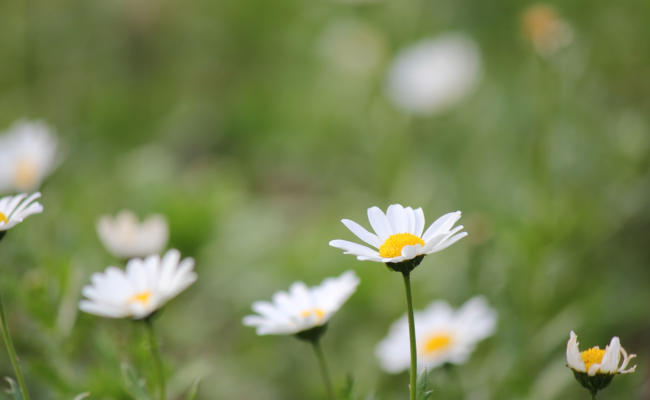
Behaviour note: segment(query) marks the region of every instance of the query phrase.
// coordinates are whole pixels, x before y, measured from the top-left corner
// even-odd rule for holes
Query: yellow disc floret
[[[18,163],[16,167],[15,180],[15,184],[19,189],[24,190],[28,190],[33,187],[37,183],[38,177],[38,167],[32,160],[28,159],[21,159]]]
[[[397,233],[399,234],[394,234],[388,237],[384,243],[379,247],[379,253],[381,257],[386,258],[391,258],[401,256],[403,247],[409,245],[413,245],[420,244],[421,246],[425,246],[425,242],[419,237],[409,233]]]
[[[605,353],[605,350],[602,350],[597,346],[581,352],[581,357],[585,365],[585,369],[588,373],[590,367],[594,364],[600,364]]]
[[[6,215],[4,213],[0,212],[0,223],[4,223],[4,224],[8,223],[8,219]]]
[[[316,316],[317,320],[321,320],[324,316],[325,314],[324,310],[323,310],[319,308],[314,308],[316,309],[311,309],[302,311],[300,314],[301,317],[306,318],[312,315]]]
[[[130,303],[140,303],[143,305],[147,305],[149,302],[152,295],[151,291],[147,290],[136,294],[132,296],[129,300]]]
[[[430,355],[437,352],[443,350],[451,345],[452,339],[450,335],[445,333],[437,333],[432,335],[427,339],[422,348],[422,352],[427,355]]]

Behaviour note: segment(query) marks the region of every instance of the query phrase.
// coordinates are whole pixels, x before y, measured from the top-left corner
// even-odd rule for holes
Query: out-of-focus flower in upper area
[[[377,70],[386,56],[386,44],[380,32],[365,21],[349,18],[334,21],[328,25],[320,38],[318,50],[322,59],[338,71],[355,76],[365,76]]]
[[[0,191],[30,191],[39,187],[45,177],[51,173],[56,166],[57,145],[58,141],[52,129],[42,121],[18,120],[0,138]]]
[[[168,225],[166,219],[160,215],[154,215],[139,223],[137,216],[129,210],[123,210],[114,217],[110,216],[102,216],[97,223],[97,231],[100,239],[108,251],[116,257],[121,258],[142,257],[161,252],[167,244],[169,233]]]
[[[302,282],[296,282],[292,284],[288,292],[280,291],[274,294],[272,302],[260,301],[253,303],[252,308],[258,315],[247,315],[243,320],[244,325],[256,327],[258,335],[275,334],[299,334],[314,328],[324,326],[355,291],[360,281],[353,271],[347,271],[338,277],[325,279],[319,286],[309,288]]]
[[[417,342],[418,364],[418,371],[435,368],[446,363],[461,364],[465,362],[474,350],[478,342],[492,335],[495,330],[497,318],[496,312],[489,306],[483,297],[477,296],[467,301],[461,308],[456,311],[447,303],[443,301],[437,301],[430,304],[426,310],[414,312],[415,327]],[[392,325],[386,338],[377,345],[375,352],[383,369],[390,373],[397,373],[409,368],[410,361],[409,352],[409,337],[407,316],[403,316]]]
[[[195,261],[191,258],[182,259],[179,250],[171,249],[165,253],[162,258],[158,255],[152,255],[144,259],[136,258],[129,260],[125,270],[110,266],[102,273],[96,273],[91,276],[91,284],[84,287],[82,292],[85,297],[79,304],[79,308],[85,312],[109,318],[125,318],[142,319],[147,317],[159,309],[166,303],[189,286],[198,278],[193,269]]]
[[[530,6],[524,11],[521,17],[521,24],[523,33],[527,40],[531,42],[537,52],[543,56],[548,56],[569,45],[573,39],[573,31],[569,23],[560,17],[554,7],[548,4],[543,3],[539,3]]]
[[[410,113],[426,115],[439,113],[448,109],[457,104],[473,90],[479,81],[481,74],[481,58],[478,47],[474,40],[462,34],[452,34],[422,40],[400,51],[392,63],[389,72],[387,86],[388,95],[395,105]]]
[[[448,213],[440,217],[424,232],[425,220],[422,208],[413,209],[396,203],[388,207],[386,214],[376,206],[369,208],[367,212],[369,221],[375,233],[370,232],[356,222],[346,219],[341,221],[349,230],[366,243],[379,250],[345,240],[333,240],[329,242],[330,246],[344,250],[344,254],[353,254],[360,260],[367,260],[392,264],[398,264],[422,256],[440,251],[466,236],[467,232],[461,232],[463,225],[452,227],[461,217],[461,211]]]
[[[0,234],[4,234],[4,232],[12,228],[23,221],[24,219],[33,214],[41,213],[43,211],[43,207],[36,199],[40,198],[41,194],[39,192],[31,194],[28,198],[26,192],[15,196],[7,196],[0,199]]]

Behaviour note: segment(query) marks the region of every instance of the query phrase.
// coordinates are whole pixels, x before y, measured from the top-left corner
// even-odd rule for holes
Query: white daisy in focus
[[[388,207],[386,214],[376,206],[369,208],[367,212],[369,221],[375,233],[371,233],[355,222],[347,219],[341,221],[349,230],[362,240],[376,249],[345,240],[333,240],[329,242],[330,246],[344,250],[344,254],[353,254],[360,260],[367,260],[386,263],[399,263],[416,257],[441,251],[466,236],[467,232],[461,232],[463,225],[452,227],[461,217],[461,211],[452,212],[441,216],[424,231],[425,223],[424,215],[421,208],[414,209],[397,204],[393,204]]]
[[[243,324],[247,326],[256,327],[258,335],[275,334],[296,334],[317,327],[325,325],[334,314],[355,291],[360,281],[353,271],[347,271],[338,277],[325,279],[319,286],[309,288],[302,282],[296,282],[292,284],[288,292],[282,291],[275,293],[271,302],[262,301],[254,302],[251,309],[260,315],[248,315],[243,320]]]
[[[144,259],[136,258],[129,260],[125,270],[110,266],[102,273],[96,273],[91,276],[91,284],[84,287],[82,293],[85,297],[79,304],[79,308],[85,312],[109,318],[126,318],[141,319],[146,318],[193,283],[198,278],[193,269],[195,261],[191,258],[186,258],[181,261],[179,250],[171,249],[165,253],[162,258],[158,255],[152,255]]]
[[[169,229],[166,219],[160,215],[154,215],[141,222],[139,222],[135,214],[130,211],[123,210],[114,217],[108,216],[102,216],[97,223],[97,230],[99,238],[108,251],[114,256],[120,258],[144,257],[153,254],[159,253],[163,250],[167,243],[169,235]]]
[[[14,123],[4,135],[0,137],[0,191],[30,191],[39,187],[45,177],[51,173],[56,166],[57,139],[51,128],[42,121],[33,121],[21,120]]]
[[[467,36],[460,34],[446,34],[436,38],[424,39],[398,53],[390,68],[387,86],[389,97],[398,107],[410,113],[426,115],[439,113],[450,108],[458,103],[476,87],[481,75],[481,59],[477,44]]]
[[[493,334],[496,326],[497,314],[487,303],[483,297],[478,296],[469,300],[459,309],[455,311],[444,301],[432,302],[426,310],[414,312],[418,360],[418,371],[435,368],[446,363],[461,364],[465,362],[473,351],[477,343]],[[375,353],[380,362],[382,368],[389,373],[398,373],[409,368],[410,364],[410,345],[407,316],[405,315],[394,323],[389,330],[388,336],[377,345]]]
[[[629,362],[637,355],[627,353],[621,345],[618,337],[613,337],[605,349],[601,349],[597,346],[581,352],[579,351],[577,335],[571,330],[566,352],[567,364],[574,371],[587,374],[592,377],[598,374],[610,374],[610,375],[631,373],[635,371],[636,365],[627,369]]]
[[[7,196],[0,199],[0,234],[1,234],[17,225],[30,215],[40,213],[43,211],[43,207],[36,199],[40,198],[41,194],[37,192],[32,194],[28,197],[25,193],[14,196]]]

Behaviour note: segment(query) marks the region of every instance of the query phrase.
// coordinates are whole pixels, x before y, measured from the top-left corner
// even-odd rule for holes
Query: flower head
[[[471,39],[461,34],[447,34],[439,37],[422,40],[400,52],[390,67],[388,82],[388,94],[395,104],[403,110],[416,114],[434,114],[444,111],[460,102],[478,83],[481,73],[481,59],[477,44]]]
[[[163,250],[168,240],[169,235],[167,222],[163,216],[159,215],[154,215],[143,221],[139,222],[136,216],[132,212],[124,210],[117,214],[114,218],[110,216],[104,216],[100,218],[97,224],[97,231],[100,239],[109,252],[116,257],[120,258],[143,257],[158,253]]]
[[[34,121],[20,120],[13,124],[7,133],[0,138],[0,190],[30,191],[40,186],[42,181],[56,166],[57,139],[49,126],[40,121]]]
[[[110,266],[102,273],[96,273],[91,276],[91,284],[84,287],[82,293],[86,298],[80,301],[79,306],[82,311],[101,316],[112,318],[121,318],[130,317],[134,319],[141,319],[146,318],[193,283],[197,278],[197,274],[193,271],[194,261],[191,257],[180,260],[180,251],[173,249],[166,252],[162,258],[158,255],[152,255],[144,259],[136,258],[129,260],[125,270]]]
[[[531,43],[539,54],[543,56],[549,56],[570,44],[573,38],[573,31],[570,25],[558,15],[557,11],[550,4],[538,3],[530,6],[525,10],[521,17],[523,34]]]
[[[417,341],[418,365],[418,370],[431,369],[446,363],[461,364],[465,362],[473,351],[477,342],[489,336],[494,332],[497,318],[496,313],[487,303],[483,297],[474,297],[466,302],[459,310],[455,311],[444,301],[432,302],[426,310],[414,313],[415,328]],[[377,345],[375,352],[383,369],[391,373],[397,373],[409,368],[410,359],[409,352],[409,337],[407,316],[403,316],[392,325],[386,338]]]
[[[347,271],[338,277],[325,279],[319,286],[309,288],[302,282],[296,282],[292,284],[288,292],[282,291],[275,293],[272,302],[260,301],[253,303],[252,308],[258,315],[247,315],[243,320],[244,325],[256,327],[258,335],[273,334],[296,334],[317,327],[325,325],[334,314],[354,292],[360,281],[353,271]]]
[[[330,246],[344,250],[344,254],[354,254],[357,259],[396,264],[424,255],[441,251],[466,236],[467,232],[459,232],[463,229],[463,225],[452,227],[461,216],[460,211],[445,214],[439,218],[424,231],[425,223],[424,215],[421,208],[413,209],[396,203],[388,207],[386,214],[377,207],[370,207],[367,212],[369,221],[375,233],[371,233],[355,222],[347,219],[341,221],[349,230],[366,243],[374,247],[376,249],[345,240],[333,240],[329,242]]]
[[[37,192],[27,197],[26,192],[15,196],[7,196],[0,199],[0,232],[5,232],[21,222],[27,217],[33,214],[41,213],[43,210],[43,206],[36,200],[42,195]]]

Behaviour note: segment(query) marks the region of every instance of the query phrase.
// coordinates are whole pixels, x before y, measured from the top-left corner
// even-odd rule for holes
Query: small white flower
[[[79,308],[88,313],[111,318],[121,318],[130,317],[134,319],[141,319],[150,315],[189,286],[198,278],[193,269],[195,261],[191,258],[186,258],[181,261],[179,250],[171,249],[165,253],[162,258],[158,255],[152,255],[144,259],[136,258],[129,260],[125,270],[110,266],[102,273],[96,273],[91,276],[91,284],[84,287],[82,293],[86,298],[80,301]]]
[[[351,271],[347,271],[338,277],[325,279],[319,286],[309,288],[302,282],[296,282],[292,284],[288,292],[282,291],[274,293],[272,302],[262,301],[254,302],[251,309],[260,315],[247,315],[243,320],[244,325],[256,327],[258,335],[273,334],[295,334],[327,323],[332,316],[355,291],[360,279]]]
[[[116,257],[120,258],[143,257],[161,252],[167,244],[169,233],[167,221],[163,216],[159,215],[152,216],[140,223],[137,218],[132,212],[124,210],[117,214],[114,218],[109,216],[104,216],[100,218],[97,224],[97,231],[100,239],[109,252]]]
[[[13,124],[5,135],[0,138],[0,191],[30,191],[40,186],[44,178],[51,173],[56,166],[57,139],[50,127],[41,121],[34,121],[20,120]]]
[[[474,89],[479,80],[481,73],[481,59],[476,42],[462,34],[446,34],[439,37],[422,40],[400,52],[390,67],[388,81],[388,95],[396,105],[406,111],[417,114],[434,114],[445,110],[455,105]]]
[[[367,260],[386,263],[397,263],[412,259],[418,256],[437,252],[446,248],[466,236],[466,232],[457,233],[463,229],[462,225],[451,228],[461,217],[461,211],[449,213],[440,217],[424,232],[425,221],[423,212],[421,208],[414,209],[397,204],[389,206],[385,215],[379,207],[370,207],[367,212],[370,224],[376,233],[371,233],[355,222],[344,218],[341,222],[353,233],[366,243],[378,249],[378,251],[356,243],[344,240],[331,240],[328,245],[344,250],[344,254],[353,254],[360,260]]]
[[[597,374],[610,374],[610,375],[631,373],[635,371],[636,365],[627,369],[629,362],[637,355],[627,353],[620,344],[619,337],[613,337],[604,350],[596,346],[582,352],[579,351],[577,335],[571,330],[566,352],[567,364],[573,371],[586,373],[590,376],[594,376]]]
[[[477,342],[493,334],[497,319],[496,312],[490,308],[484,298],[479,296],[469,300],[456,312],[444,301],[432,302],[426,310],[414,313],[418,360],[418,371],[435,368],[445,363],[461,364],[465,362],[473,351]],[[392,325],[386,338],[377,345],[375,353],[378,358],[383,369],[390,373],[397,373],[409,368],[410,364],[410,346],[407,316],[403,316]]]
[[[42,195],[37,192],[27,197],[26,193],[21,194],[14,196],[7,196],[0,199],[0,233],[10,229],[21,222],[27,217],[33,214],[41,213],[43,210],[43,206],[36,200]]]

